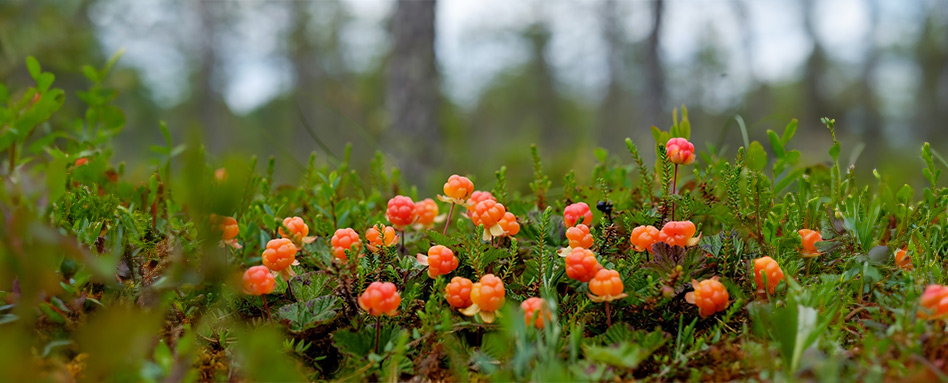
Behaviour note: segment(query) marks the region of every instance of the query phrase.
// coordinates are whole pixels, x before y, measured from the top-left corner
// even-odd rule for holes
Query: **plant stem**
[[[401,232],[400,244],[399,251],[400,255],[404,255],[406,254],[405,241],[406,232],[403,230]]]
[[[607,319],[607,326],[610,327],[611,327],[611,315],[610,304],[607,300],[605,303],[605,308]]]
[[[672,195],[677,195],[677,183],[678,169],[679,165],[675,163],[674,170],[673,180],[672,187]],[[674,200],[671,205],[672,205],[671,212],[671,221],[675,221],[675,214],[676,206]]]
[[[376,330],[375,339],[375,353],[379,355],[379,344],[380,332],[381,314],[377,316]]]
[[[447,217],[443,231],[443,235],[446,235],[448,228],[450,224],[454,209],[456,204],[452,203],[448,213]]]
[[[267,302],[265,294],[261,295],[261,296],[263,303],[264,306],[267,313],[267,316],[268,320],[272,321],[271,313],[270,312]]]

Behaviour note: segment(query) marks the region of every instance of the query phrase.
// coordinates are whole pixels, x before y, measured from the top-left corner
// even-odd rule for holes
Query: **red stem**
[[[443,235],[446,235],[448,228],[450,224],[454,209],[456,204],[452,203],[448,214],[447,217],[443,231]]]
[[[611,327],[611,314],[610,305],[608,301],[606,301],[605,304],[605,309],[607,317],[607,326],[610,327]]]
[[[271,313],[270,312],[265,295],[266,294],[262,295],[261,296],[262,300],[266,311],[268,320],[272,321]]]
[[[375,353],[379,355],[379,346],[380,330],[381,314],[377,316],[376,330],[375,339]]]

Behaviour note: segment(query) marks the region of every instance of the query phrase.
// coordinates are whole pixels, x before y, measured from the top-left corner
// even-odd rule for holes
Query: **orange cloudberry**
[[[542,329],[545,325],[545,321],[550,319],[550,315],[548,305],[542,298],[536,297],[531,297],[521,303],[521,307],[524,312],[524,319],[527,326],[533,326]]]
[[[422,254],[417,254],[417,260],[423,265],[428,265],[428,277],[435,278],[441,275],[447,274],[455,270],[458,265],[458,260],[453,251],[446,247],[441,245],[436,245],[429,248],[427,256]]]
[[[379,316],[383,314],[390,316],[396,315],[401,299],[395,285],[390,282],[383,282],[375,281],[369,286],[358,299],[359,306],[373,316]]]
[[[402,230],[407,226],[411,225],[415,221],[416,217],[415,205],[410,197],[398,195],[389,200],[387,205],[386,218],[397,230]]]
[[[498,223],[503,231],[502,235],[513,236],[519,233],[520,229],[520,225],[517,221],[516,216],[510,212],[506,212],[503,217]]]
[[[270,240],[267,244],[262,256],[263,265],[272,270],[280,273],[286,278],[294,275],[291,267],[295,261],[295,256],[298,250],[291,240],[284,238]]]
[[[666,149],[669,160],[673,163],[679,165],[688,165],[694,162],[695,158],[696,158],[694,145],[684,138],[671,138],[666,144]]]
[[[226,168],[220,167],[222,168],[215,169],[214,174],[214,180],[219,183],[222,183],[226,181],[228,177],[228,173]]]
[[[226,241],[236,238],[239,233],[239,227],[238,223],[236,219],[232,217],[221,217],[218,222],[218,227],[221,233],[221,238]]]
[[[664,242],[669,245],[683,247],[696,245],[700,238],[694,237],[696,230],[695,225],[690,221],[672,221],[665,224],[659,233],[659,241]]]
[[[477,204],[471,218],[475,225],[484,225],[484,231],[483,239],[488,240],[504,234],[504,230],[499,224],[500,220],[504,218],[506,211],[504,205],[492,200],[484,200]]]
[[[250,295],[262,295],[272,293],[275,288],[275,279],[273,275],[267,267],[262,265],[259,265],[248,268],[243,275],[242,280],[243,292]]]
[[[455,275],[445,289],[445,293],[446,299],[451,306],[457,308],[466,308],[472,305],[471,296],[471,292],[473,288],[473,284],[471,280]]]
[[[565,263],[567,276],[572,279],[582,282],[587,282],[591,280],[602,267],[599,263],[592,251],[584,248],[573,248],[570,254],[566,256]]]
[[[933,284],[927,286],[920,300],[920,308],[917,315],[919,319],[932,319],[948,317],[948,286]]]
[[[694,291],[686,294],[685,298],[687,302],[697,305],[699,309],[699,313],[703,318],[726,309],[729,304],[729,295],[724,285],[718,281],[717,277],[710,278],[699,282],[693,279],[692,284]]]
[[[573,248],[582,248],[589,249],[593,246],[594,242],[588,226],[584,224],[580,224],[568,228],[565,233],[570,247]]]
[[[495,197],[489,192],[485,191],[474,191],[466,202],[467,208],[467,213],[469,218],[475,211],[476,205],[480,202],[486,200],[490,200],[497,201]]]
[[[802,246],[801,255],[805,258],[816,257],[822,253],[815,246],[816,243],[822,241],[822,237],[819,231],[807,229],[800,229],[798,232],[802,240]]]
[[[436,202],[430,198],[428,198],[415,203],[415,212],[416,218],[412,228],[418,230],[429,229],[433,227],[436,222],[443,222],[445,216],[439,216],[439,208]]]
[[[638,252],[646,251],[649,253],[653,253],[652,246],[653,244],[660,241],[660,232],[656,227],[649,225],[642,225],[633,229],[630,238],[630,242],[633,246],[634,250]]]
[[[461,312],[464,314],[470,316],[478,314],[485,323],[491,323],[495,320],[496,313],[503,305],[505,301],[505,289],[502,280],[492,274],[486,274],[476,283],[472,284],[471,297],[472,305]]]
[[[593,219],[593,215],[588,205],[584,202],[578,202],[580,203],[575,203],[568,206],[564,209],[564,223],[567,228],[572,227],[579,223],[588,225],[592,224]]]
[[[382,232],[379,231],[378,227],[373,226],[366,231],[365,235],[367,243],[366,247],[372,252],[377,252],[379,248],[392,246],[397,243],[399,237],[396,233],[395,229],[389,226],[383,226]]]
[[[357,232],[350,228],[344,228],[340,229],[337,229],[331,239],[331,243],[333,255],[338,259],[344,262],[347,262],[346,250],[350,250],[351,254],[357,254],[361,248],[362,245]]]
[[[465,204],[474,191],[474,184],[466,177],[455,174],[449,177],[448,181],[443,186],[444,195],[439,197],[440,200],[450,203]]]
[[[282,226],[277,230],[281,237],[290,239],[295,243],[302,243],[304,238],[306,238],[309,233],[309,229],[302,218],[294,216],[285,218],[282,222]],[[285,226],[286,230],[283,230]]]
[[[898,268],[905,271],[909,271],[914,270],[914,265],[912,264],[911,257],[907,255],[907,248],[903,248],[896,251],[895,256],[895,262]]]
[[[777,262],[768,256],[765,256],[754,260],[754,267],[755,281],[758,287],[759,291],[763,291],[765,287],[763,278],[766,277],[766,289],[770,294],[774,294],[776,287],[784,277],[784,274]]]
[[[590,299],[596,302],[607,302],[623,298],[627,296],[624,292],[624,285],[618,271],[603,268],[599,270],[589,282]]]

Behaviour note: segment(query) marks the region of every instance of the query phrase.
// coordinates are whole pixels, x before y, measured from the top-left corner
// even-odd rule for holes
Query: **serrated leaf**
[[[748,168],[755,171],[760,171],[764,169],[768,162],[767,154],[762,145],[757,141],[752,141],[747,151],[745,163]]]
[[[298,302],[281,307],[278,311],[279,318],[289,321],[289,329],[293,332],[301,332],[325,322],[332,320],[337,315],[336,308],[339,302],[338,297],[332,296],[324,296],[304,302]]]

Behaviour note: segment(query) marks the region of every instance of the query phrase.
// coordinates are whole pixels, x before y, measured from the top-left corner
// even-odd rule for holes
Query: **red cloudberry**
[[[436,245],[429,248],[427,256],[418,253],[417,258],[420,263],[428,266],[428,274],[430,278],[435,278],[441,275],[447,274],[455,270],[458,265],[458,260],[451,249],[441,245]]]
[[[919,319],[932,319],[948,317],[948,286],[934,284],[927,286],[920,300],[920,308],[917,315]]]
[[[357,254],[361,248],[361,241],[356,231],[350,228],[344,228],[340,229],[337,229],[331,239],[331,243],[333,254],[336,258],[344,262],[347,262],[346,250],[350,250],[351,254]]]
[[[379,316],[383,314],[393,316],[397,314],[397,310],[400,304],[401,300],[399,293],[393,283],[389,282],[380,282],[376,281],[369,286],[358,299],[359,306],[373,316]]]
[[[251,267],[244,272],[242,279],[243,290],[245,294],[254,295],[262,295],[272,293],[275,287],[275,279],[273,275],[267,267],[262,265],[261,265]]]
[[[666,144],[667,155],[671,163],[682,165],[688,165],[694,162],[695,158],[696,158],[694,145],[684,138],[671,138]]]
[[[89,162],[88,158],[80,158],[75,161],[74,166],[77,167],[85,165]]]
[[[653,226],[649,225],[647,226],[644,225],[634,228],[630,237],[630,242],[635,250],[639,252],[646,251],[649,253],[653,253],[652,246],[653,244],[660,241],[660,231]]]
[[[472,305],[471,296],[471,292],[473,288],[473,284],[471,280],[459,276],[455,276],[446,287],[445,292],[446,299],[451,306],[457,308],[466,308]]]
[[[295,256],[298,250],[291,240],[284,238],[270,240],[267,244],[266,249],[262,255],[262,259],[263,265],[272,270],[280,273],[286,277],[294,275],[290,266],[295,262]]]
[[[565,258],[566,272],[568,277],[581,282],[587,282],[593,278],[602,267],[599,263],[592,251],[582,248],[573,248],[571,253]]]
[[[373,226],[366,231],[365,235],[367,242],[367,248],[372,252],[376,252],[379,248],[392,246],[397,243],[398,239],[395,229],[389,226],[384,226],[381,233],[378,228]]]
[[[474,190],[474,184],[466,177],[460,176],[455,174],[449,177],[448,181],[443,186],[444,196],[438,196],[442,201],[450,203],[465,204],[468,198],[470,198]]]
[[[594,278],[589,281],[590,299],[597,302],[607,302],[623,298],[628,295],[623,292],[624,286],[618,271],[603,268],[596,272]]]
[[[815,243],[822,241],[822,237],[820,232],[808,229],[802,229],[797,232],[801,236],[802,246],[801,255],[805,258],[815,257],[821,254],[819,250],[816,248]]]
[[[527,326],[534,326],[541,329],[545,327],[545,321],[550,319],[549,309],[545,301],[541,298],[535,297],[531,297],[521,303],[521,307],[524,312],[524,319]]]
[[[699,313],[703,318],[726,309],[729,303],[729,295],[724,285],[717,280],[717,276],[700,282],[693,280],[692,284],[694,291],[686,294],[685,298],[687,302],[697,305],[699,309]]]
[[[564,223],[567,228],[575,226],[575,224],[580,223],[588,225],[592,224],[593,219],[593,215],[588,205],[582,201],[578,203],[575,203],[568,206],[564,210]]]
[[[505,301],[505,289],[502,280],[492,274],[487,274],[481,277],[480,281],[472,285],[471,298],[473,305],[462,311],[465,315],[472,316],[478,313],[482,320],[487,323],[492,323],[495,318],[495,312],[501,308]]]
[[[411,225],[416,220],[415,205],[411,198],[399,195],[394,197],[388,201],[386,214],[385,215],[391,224],[398,230],[402,230],[407,226]]]
[[[682,247],[693,246],[697,244],[700,239],[695,237],[696,229],[695,225],[690,221],[671,221],[664,225],[659,234],[659,241],[664,242],[669,245]]]
[[[766,287],[770,294],[774,294],[776,287],[784,277],[784,274],[777,262],[768,256],[767,256],[754,260],[754,267],[755,281],[760,291],[761,291],[765,288],[763,279],[764,275],[767,278]]]

